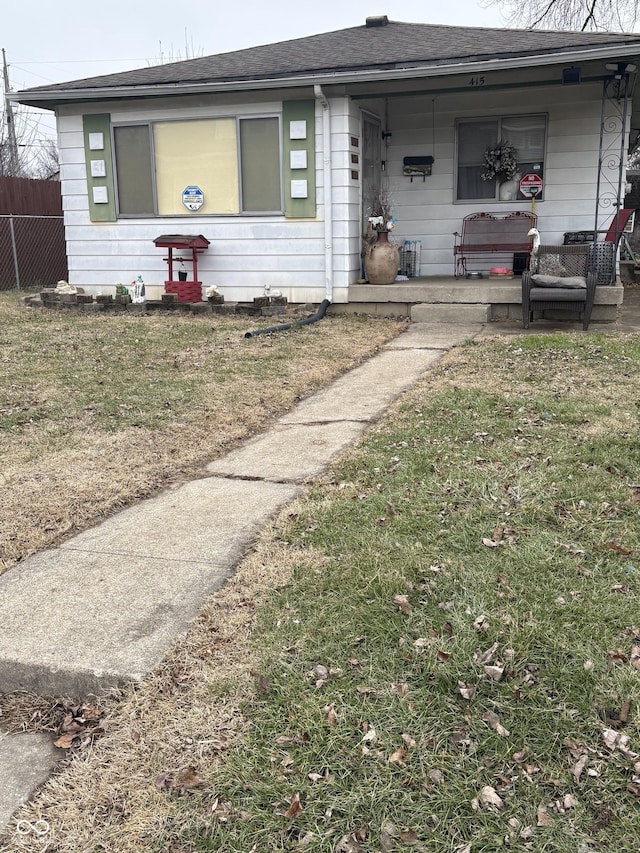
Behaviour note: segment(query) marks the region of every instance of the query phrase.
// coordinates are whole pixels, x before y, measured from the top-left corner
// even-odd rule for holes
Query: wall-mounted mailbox
[[[427,175],[431,175],[432,171],[432,166],[434,162],[434,156],[411,156],[403,158],[403,174],[411,177],[412,182],[414,176],[422,175],[424,181]]]

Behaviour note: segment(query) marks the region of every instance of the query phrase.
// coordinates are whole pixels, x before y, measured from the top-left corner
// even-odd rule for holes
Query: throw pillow
[[[567,275],[568,271],[561,262],[558,255],[543,255],[539,257],[537,272],[540,274],[552,276],[560,276]]]

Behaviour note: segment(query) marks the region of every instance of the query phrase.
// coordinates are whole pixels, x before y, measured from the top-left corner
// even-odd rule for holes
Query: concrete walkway
[[[234,570],[265,523],[303,491],[306,483],[324,470],[383,414],[386,408],[452,347],[477,336],[522,333],[520,323],[457,325],[416,323],[369,361],[338,379],[326,389],[304,400],[266,432],[207,466],[203,477],[149,499],[72,538],[56,548],[32,556],[0,577],[0,693],[24,691],[79,699],[114,685],[141,680],[158,664],[175,639],[186,630],[207,597],[216,591]],[[0,728],[0,836],[14,812],[51,771],[57,753],[46,736],[3,734]],[[620,332],[640,330],[640,294],[638,290],[618,325]],[[528,333],[537,334],[551,327],[535,323]],[[615,327],[592,327],[591,331],[615,331]]]

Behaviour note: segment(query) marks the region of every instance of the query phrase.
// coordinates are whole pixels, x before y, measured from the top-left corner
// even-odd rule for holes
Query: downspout
[[[331,302],[333,298],[333,243],[332,200],[332,163],[331,140],[331,128],[330,124],[331,114],[329,102],[320,85],[314,84],[314,97],[319,101],[323,109],[323,162],[324,226],[324,240],[325,244],[324,259],[325,285],[325,299]]]

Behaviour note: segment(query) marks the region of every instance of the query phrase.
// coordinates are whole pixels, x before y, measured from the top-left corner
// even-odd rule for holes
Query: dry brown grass
[[[0,388],[0,518],[0,573],[24,558],[181,479],[197,476],[206,464],[244,438],[263,429],[298,401],[370,356],[403,327],[399,322],[349,317],[326,317],[321,323],[281,334],[244,340],[244,331],[273,322],[251,318],[177,315],[76,315],[19,309],[15,295],[0,294],[1,366],[4,379]]]

